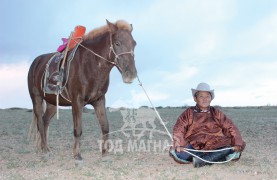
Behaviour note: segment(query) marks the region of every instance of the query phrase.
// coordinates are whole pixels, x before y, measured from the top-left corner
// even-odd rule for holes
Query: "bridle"
[[[79,45],[83,47],[85,49],[92,53],[98,57],[110,63],[115,66],[121,71],[123,70],[119,67],[118,60],[121,55],[130,54],[133,56],[134,56],[134,52],[132,48],[131,51],[124,52],[117,54],[115,50],[114,49],[112,39],[112,33],[110,33],[110,44],[109,59],[107,59],[101,56],[85,46],[81,44],[82,40],[79,43]],[[111,52],[113,52],[114,56],[115,56],[114,61],[109,60],[111,57]],[[77,41],[73,39],[75,42]]]
[[[134,56],[134,52],[131,48],[131,51],[124,52],[117,54],[114,49],[112,39],[112,33],[110,33],[110,45],[111,43],[110,48],[109,57],[110,59],[111,53],[112,51],[115,57],[114,61],[112,62],[110,62],[116,66],[121,70],[121,69],[118,64],[119,55],[120,56],[126,54],[131,54],[131,56]]]

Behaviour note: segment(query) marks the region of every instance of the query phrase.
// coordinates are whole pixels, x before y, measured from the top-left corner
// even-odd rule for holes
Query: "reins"
[[[114,61],[111,61],[101,56],[90,49],[86,47],[80,43],[80,47],[81,46],[85,49],[92,53],[98,57],[116,66],[121,70],[122,69],[118,66],[118,62],[119,56],[126,54],[132,54],[130,55],[134,56],[134,52],[133,50],[125,52],[124,52],[117,54],[114,49],[113,46],[112,38],[112,34],[110,32],[110,47],[109,57],[110,59],[111,53],[112,51],[115,57]],[[155,112],[156,113],[158,118],[164,127],[167,133],[171,140],[172,142],[173,140],[173,139],[170,133],[164,123],[164,122],[156,109],[153,104],[149,97],[140,80],[137,74],[137,77],[139,84],[142,88],[149,101]]]
[[[137,77],[139,84],[142,88],[149,101],[157,116],[161,123],[164,127],[167,133],[171,140],[172,142],[173,140],[172,135],[170,133],[165,125],[165,124],[158,112],[150,99],[140,80],[137,74]]]
[[[122,70],[118,64],[119,55],[120,56],[126,54],[132,54],[130,55],[134,56],[134,51],[132,50],[128,52],[124,52],[117,54],[114,49],[112,41],[112,35],[110,32],[110,44],[111,44],[110,46],[109,59],[112,51],[113,52],[115,56],[114,62],[113,62],[115,66],[117,66],[120,70],[121,72]]]
[[[115,50],[114,49],[112,39],[112,33],[110,33],[110,37],[109,58],[111,57],[111,53],[112,51],[115,57],[114,61],[112,61],[103,57],[96,53],[92,50],[88,48],[82,44],[81,44],[83,41],[82,37],[80,37],[72,38],[73,32],[72,32],[69,38],[69,42],[72,41],[71,40],[76,42],[78,46],[80,46],[92,53],[96,56],[110,63],[114,66],[115,66],[122,71],[122,70],[118,64],[118,62],[119,56],[127,54],[132,54],[130,55],[134,56],[134,52],[133,50],[125,52],[124,52],[117,54]],[[59,119],[59,107],[58,109],[59,103],[59,95],[60,95],[68,101],[70,102],[71,101],[62,96],[62,90],[65,86],[68,80],[68,78],[67,76],[66,82],[63,87],[60,81],[59,83],[59,87],[61,87],[56,95],[57,116],[57,119]],[[62,61],[61,71],[62,70],[64,69],[64,65],[67,55],[69,48],[68,49],[69,45],[70,44],[68,43],[65,51],[65,55]],[[75,40],[77,39],[81,39],[79,42]]]
[[[116,63],[105,58],[96,53],[90,49],[85,46],[81,44],[80,45],[80,46],[92,53],[98,57],[116,66]]]
[[[116,66],[121,70],[120,65],[119,67],[118,62],[119,56],[127,54],[132,54],[130,55],[134,56],[134,52],[133,50],[117,54],[114,49],[112,39],[112,35],[110,32],[110,46],[109,59],[111,56],[111,52],[113,52],[114,56],[115,56],[114,61],[112,61],[103,57],[96,53],[92,50],[81,44],[82,40],[79,43],[80,46],[92,53],[96,56],[110,63],[115,66]],[[216,163],[214,164],[224,163],[228,162],[234,159],[236,155],[234,152],[234,154],[231,158],[225,161],[219,162],[214,162],[208,161],[190,152],[190,151],[199,152],[217,152],[232,149],[232,150],[235,148],[231,147],[230,148],[226,148],[217,150],[208,150],[210,151],[204,150],[198,150],[183,148],[183,151],[193,156],[198,158],[203,161],[209,163]],[[165,129],[167,133],[171,140],[172,142],[173,140],[173,138],[166,126],[164,122],[156,109],[147,93],[140,80],[137,74],[137,79],[147,98],[155,112],[158,118]],[[57,108],[58,108],[58,100],[59,92],[57,95]],[[74,40],[76,43],[76,40],[75,39],[71,39]],[[58,110],[59,109],[57,109],[57,115],[58,114]],[[58,115],[57,116],[57,120],[58,119]]]
[[[108,62],[117,67],[121,70],[120,65],[119,67],[118,62],[119,56],[127,54],[132,54],[130,55],[134,56],[134,52],[133,50],[125,52],[124,52],[117,54],[114,49],[112,39],[112,35],[110,32],[110,45],[109,50],[110,48],[109,55],[109,59],[111,56],[111,52],[113,52],[114,56],[115,56],[114,61],[109,60],[101,56],[85,46],[81,44],[79,45],[81,46],[85,49],[92,53],[98,57]]]
[[[201,157],[194,154],[189,151],[196,152],[218,152],[226,150],[234,150],[234,148],[232,147],[229,148],[226,148],[214,150],[197,150],[193,149],[183,148],[183,151],[203,161],[207,163],[217,164],[221,164],[229,162],[235,158],[236,154],[237,153],[233,153],[232,157],[230,159],[223,161],[218,162],[216,161],[209,161],[202,158]]]

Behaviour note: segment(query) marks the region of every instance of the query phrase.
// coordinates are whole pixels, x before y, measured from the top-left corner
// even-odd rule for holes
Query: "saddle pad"
[[[66,38],[62,38],[63,44],[59,46],[57,50],[58,52],[62,52],[66,47],[68,43],[68,39]]]
[[[64,53],[58,53],[60,52],[56,53],[55,53],[48,62],[46,66],[45,72],[44,83],[44,92],[50,94],[56,94],[58,91],[57,87],[57,83],[61,81],[60,77],[60,73],[59,66],[60,68],[60,63],[64,56]]]
[[[62,71],[60,68],[60,64],[62,61],[64,57],[65,53],[65,51],[61,53],[59,52],[55,53],[50,59],[46,65],[45,73],[44,78],[43,89],[44,93],[51,94],[56,94],[61,93],[65,84],[67,81],[69,73],[70,66],[73,59],[76,51],[81,41],[80,41],[69,54],[65,64],[65,71]]]

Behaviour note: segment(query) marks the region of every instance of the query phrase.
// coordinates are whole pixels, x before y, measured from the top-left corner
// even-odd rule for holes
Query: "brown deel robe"
[[[175,148],[179,146],[187,147],[190,143],[194,149],[203,150],[212,150],[223,147],[230,146],[241,146],[243,151],[245,146],[245,142],[243,141],[240,133],[237,127],[233,124],[232,120],[227,117],[222,111],[211,106],[208,112],[200,112],[199,108],[196,106],[187,109],[181,114],[176,123],[173,129],[173,136],[174,142],[173,144]]]

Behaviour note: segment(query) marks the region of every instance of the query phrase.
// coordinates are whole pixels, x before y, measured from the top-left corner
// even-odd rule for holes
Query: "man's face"
[[[211,94],[208,92],[202,91],[200,91],[196,93],[196,97],[194,97],[194,100],[197,104],[200,109],[205,110],[209,107],[212,99],[211,98]]]

